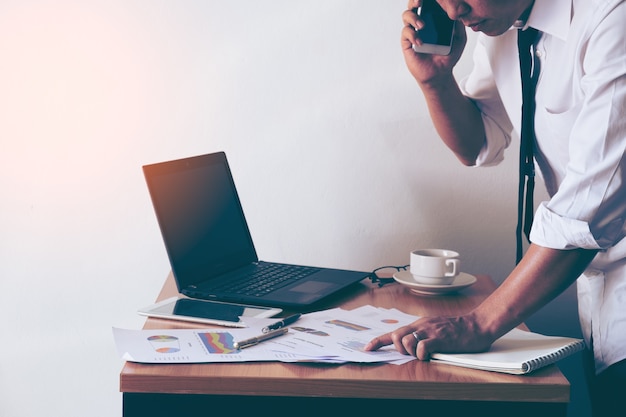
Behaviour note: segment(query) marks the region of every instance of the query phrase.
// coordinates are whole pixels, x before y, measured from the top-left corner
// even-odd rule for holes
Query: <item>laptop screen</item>
[[[183,288],[258,260],[224,152],[144,166],[144,172],[153,204],[173,271],[182,289]]]

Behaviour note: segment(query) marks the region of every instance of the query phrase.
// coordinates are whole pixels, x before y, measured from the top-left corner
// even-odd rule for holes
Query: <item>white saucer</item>
[[[438,285],[422,284],[415,281],[410,271],[399,271],[393,275],[394,280],[410,288],[411,292],[418,294],[433,295],[439,295],[454,292],[473,285],[478,279],[474,276],[463,272],[459,273],[453,282],[448,285]]]

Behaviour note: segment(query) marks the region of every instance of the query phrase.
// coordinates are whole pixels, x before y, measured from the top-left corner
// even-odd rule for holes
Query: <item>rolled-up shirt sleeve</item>
[[[621,161],[613,166],[610,157],[598,163],[597,170],[601,172],[586,179],[584,172],[570,173],[554,196],[548,201],[541,203],[536,211],[530,237],[531,241],[541,246],[557,249],[568,249],[579,248],[604,250],[613,246],[626,236],[626,191],[623,150],[614,149],[622,154]]]
[[[475,162],[475,166],[480,167],[493,166],[499,164],[504,158],[504,152],[511,142],[511,135],[513,128],[504,107],[490,67],[485,48],[479,38],[473,53],[474,67],[471,73],[460,82],[460,88],[464,95],[474,101],[481,114],[486,135],[486,140]]]

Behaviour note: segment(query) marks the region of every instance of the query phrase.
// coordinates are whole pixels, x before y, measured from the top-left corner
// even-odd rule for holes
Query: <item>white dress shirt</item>
[[[541,31],[535,54],[540,70],[536,96],[536,164],[550,196],[550,201],[541,202],[535,214],[530,240],[540,246],[564,250],[576,248],[597,249],[601,250],[588,269],[577,281],[580,320],[586,342],[590,345],[592,338],[597,372],[618,361],[626,359],[626,37],[626,0],[536,0],[526,24]],[[474,100],[481,111],[488,139],[476,162],[477,166],[489,166],[501,162],[513,135],[519,135],[521,120],[521,85],[517,47],[517,29],[512,29],[500,36],[490,37],[480,34],[474,54],[474,70],[461,84],[465,94]]]

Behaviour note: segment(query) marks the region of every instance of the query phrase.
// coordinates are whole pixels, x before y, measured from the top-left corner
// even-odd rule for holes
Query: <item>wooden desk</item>
[[[368,365],[356,364],[330,365],[324,364],[252,363],[215,364],[148,364],[126,363],[120,374],[120,389],[123,393],[124,416],[187,416],[190,412],[215,410],[242,415],[248,414],[275,416],[318,416],[349,415],[362,416],[386,414],[399,417],[432,411],[444,416],[460,413],[464,416],[566,416],[570,385],[555,365],[524,376],[507,375],[413,360],[403,365],[381,364]],[[420,296],[412,294],[404,287],[395,283],[380,288],[366,280],[327,302],[321,308],[341,307],[349,309],[368,304],[379,307],[398,308],[408,313],[421,316],[457,314],[471,310],[496,287],[487,276],[478,276],[478,283],[454,295],[436,296]],[[201,326],[157,319],[148,319],[144,328],[201,328]],[[158,300],[175,295],[176,289],[170,274]]]

